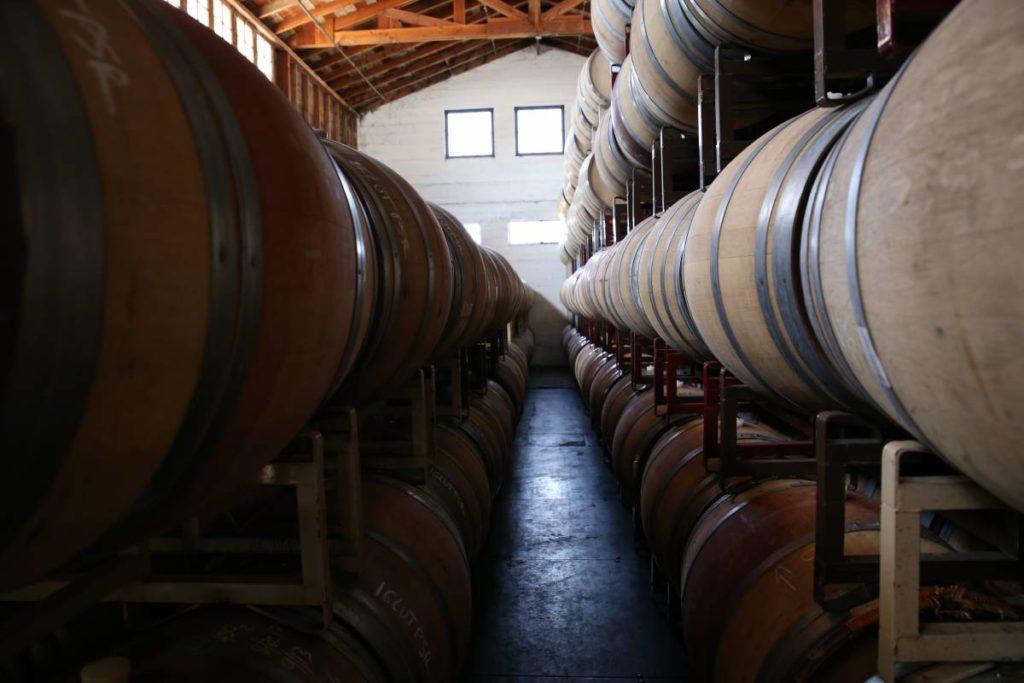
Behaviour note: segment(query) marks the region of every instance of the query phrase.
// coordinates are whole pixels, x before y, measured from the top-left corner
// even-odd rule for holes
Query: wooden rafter
[[[485,49],[490,49],[490,45],[482,45],[478,42],[473,42],[466,44],[459,44],[454,47],[450,46],[443,50],[414,61],[410,61],[401,68],[374,81],[374,85],[379,88],[392,89],[398,82],[422,75],[423,71],[439,65],[444,65],[448,66],[453,59],[465,58],[467,54]],[[350,93],[354,96],[361,97],[368,93],[370,89],[358,82],[353,82],[349,88],[340,88],[340,92]]]
[[[390,92],[388,96],[390,100],[396,99],[430,86],[476,67],[512,53],[530,45],[530,41],[510,41],[496,49],[487,50],[488,46],[484,46],[484,52],[463,61],[439,73],[424,77]],[[380,106],[382,102],[367,99],[354,104],[361,110],[370,111]]]
[[[363,76],[372,79],[397,69],[403,69],[435,54],[451,48],[453,44],[447,43],[433,43],[428,46],[409,53],[402,58],[378,64],[371,68],[361,69]],[[330,76],[325,79],[327,83],[340,89],[344,89],[348,83],[354,83],[361,81],[354,70],[344,73]]]
[[[563,14],[572,10],[584,2],[584,0],[562,0],[553,7],[544,12],[542,18],[544,20],[548,20],[553,19]]]
[[[383,14],[388,17],[397,20],[404,24],[411,26],[450,26],[454,25],[452,22],[425,14],[421,14],[399,9],[388,9]]]
[[[331,15],[336,12],[347,7],[359,4],[352,0],[333,0],[333,1],[318,5],[311,10],[311,14],[318,19]],[[275,32],[279,34],[292,30],[310,23],[310,18],[303,12],[301,12],[293,18],[286,19],[274,27]]]
[[[509,18],[521,21],[528,21],[528,16],[524,13],[513,7],[512,7],[502,0],[478,0],[480,4],[490,8]]]
[[[527,21],[504,21],[494,20],[481,24],[454,24],[450,26],[420,27],[339,31],[334,33],[335,40],[339,46],[426,42],[434,41],[508,39],[542,36],[573,35],[592,32],[589,20],[579,17],[567,17],[542,23],[538,28]]]

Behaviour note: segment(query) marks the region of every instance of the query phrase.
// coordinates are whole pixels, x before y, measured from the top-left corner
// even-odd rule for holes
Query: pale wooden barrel
[[[597,121],[600,111],[609,107],[612,88],[612,81],[611,66],[606,55],[599,49],[593,51],[587,60],[581,72],[577,82],[577,101],[590,122]]]
[[[623,64],[613,90],[613,99],[610,110],[611,124],[615,139],[624,156],[631,165],[641,168],[648,169],[651,165],[652,142],[657,138],[663,123],[651,114],[648,104],[650,100],[637,80],[632,63],[632,57],[628,56]]]
[[[657,332],[648,319],[641,304],[641,289],[647,283],[640,270],[640,255],[653,233],[653,229],[657,222],[656,218],[652,216],[637,224],[617,246],[619,253],[614,266],[612,300],[618,314],[628,329],[648,338],[657,337]]]
[[[821,174],[804,243],[807,310],[833,363],[884,412],[1007,503],[1024,510],[1024,453],[1020,429],[1024,391],[1024,359],[1019,352],[1024,333],[1024,276],[1019,261],[1024,249],[1024,151],[1024,98],[1007,95],[1024,90],[1024,4],[1010,0],[965,0],[950,14],[860,118]]]
[[[613,136],[610,124],[610,112],[606,111],[602,115],[599,125],[595,133],[594,148],[594,162],[590,178],[591,184],[596,194],[606,206],[612,206],[615,197],[624,197],[631,173],[630,166]]]
[[[592,21],[594,36],[599,46],[611,64],[621,64],[626,55],[626,38],[625,31],[626,25],[630,23],[633,10],[633,3],[626,0],[596,0],[591,4]]]
[[[794,410],[811,413],[830,408],[859,408],[858,403],[826,358],[804,317],[798,254],[805,197],[822,160],[839,137],[864,109],[864,102],[848,108],[813,109],[773,129],[749,146],[741,156],[728,165],[710,186],[694,215],[684,269],[686,297],[699,332],[716,357],[750,387]]]
[[[699,333],[684,296],[682,275],[687,243],[694,213],[704,194],[700,191],[694,191],[671,206],[658,220],[641,249],[638,268],[640,301],[645,316],[658,337],[691,360],[704,360],[712,357]]]
[[[598,125],[600,112],[596,112],[591,120],[578,100],[571,105],[571,125],[579,147],[584,154],[592,150],[594,131]]]

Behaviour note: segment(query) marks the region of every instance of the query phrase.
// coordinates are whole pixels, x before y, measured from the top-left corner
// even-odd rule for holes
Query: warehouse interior
[[[1024,682],[1024,357],[1024,96],[1024,2],[1005,0],[12,0],[0,3],[0,159],[7,169],[0,230],[0,463],[0,683],[683,681],[697,683]]]

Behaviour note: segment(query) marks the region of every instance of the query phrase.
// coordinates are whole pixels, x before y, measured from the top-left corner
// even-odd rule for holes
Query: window
[[[446,158],[469,157],[494,157],[493,109],[475,109],[445,111]]]
[[[481,232],[481,224],[477,223],[463,223],[464,226],[476,244],[480,244],[482,239]]]
[[[240,53],[251,61],[255,61],[254,48],[254,29],[244,20],[240,17],[236,17],[235,24],[235,44]]]
[[[541,221],[509,221],[508,226],[508,244],[515,245],[561,243],[566,236],[566,227],[563,220],[543,220]]]
[[[214,30],[219,36],[229,43],[233,43],[232,22],[232,14],[231,10],[223,0],[214,0],[213,9],[214,7]]]
[[[209,7],[209,0],[187,0],[186,5],[186,10],[188,14],[208,27],[210,20]]]
[[[562,154],[564,145],[564,115],[563,106],[515,107],[516,155]]]
[[[270,42],[261,35],[256,35],[256,65],[264,74],[268,79],[273,80],[273,50]]]

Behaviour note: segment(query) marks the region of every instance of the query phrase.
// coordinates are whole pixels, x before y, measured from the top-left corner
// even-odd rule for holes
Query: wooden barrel
[[[443,230],[453,261],[453,295],[449,315],[443,334],[433,354],[433,358],[445,358],[477,340],[482,327],[480,319],[486,306],[487,286],[484,280],[483,254],[460,221],[448,211],[431,203],[431,208]]]
[[[338,392],[337,401],[353,403],[378,395],[383,390],[405,380],[428,360],[443,339],[451,310],[454,275],[453,258],[444,231],[428,205],[410,185],[387,166],[341,143],[326,141],[326,147],[361,199],[369,218],[374,238],[374,252],[379,267],[381,288],[374,311],[374,325],[356,369]]]
[[[359,578],[359,586],[382,606],[397,616],[418,657],[423,678],[432,681],[449,681],[455,679],[468,647],[471,607],[470,581],[468,559],[455,523],[436,499],[418,488],[394,479],[373,477],[363,480],[363,499],[366,528],[364,532],[364,562]]]
[[[660,437],[676,423],[690,418],[678,415],[667,416],[658,414],[655,406],[653,390],[646,390],[635,394],[628,400],[622,412],[611,439],[611,463],[620,487],[621,496],[629,504],[637,500],[643,468],[654,445]],[[686,395],[689,391],[682,391],[681,395]]]
[[[652,143],[657,139],[660,130],[665,123],[654,112],[650,97],[640,83],[634,70],[632,56],[627,56],[615,82],[610,110],[611,126],[614,137],[624,157],[631,165],[645,170],[651,168],[652,158]]]
[[[628,378],[612,355],[601,367],[596,374],[590,388],[589,394],[584,396],[593,427],[598,427],[603,407],[614,385],[618,382]]]
[[[464,544],[470,557],[475,557],[482,547],[488,528],[491,506],[491,498],[486,463],[488,457],[476,443],[463,432],[446,424],[436,424],[434,428],[435,457],[430,470],[431,478],[428,483],[434,496],[444,503],[450,515],[458,523]]]
[[[630,22],[633,11],[633,3],[628,0],[596,0],[591,7],[594,36],[601,50],[611,64],[621,64],[626,55],[627,40],[626,27]]]
[[[748,385],[791,409],[811,413],[830,408],[854,408],[858,403],[824,354],[805,318],[800,272],[799,247],[804,217],[804,202],[824,157],[867,104],[862,102],[848,108],[813,109],[773,129],[752,144],[722,171],[708,188],[692,220],[684,264],[685,296],[701,336],[716,358]]]
[[[1010,1],[981,2],[966,0],[953,11],[867,109],[822,170],[815,192],[803,246],[806,308],[822,345],[850,386],[976,481],[1016,508],[1024,511],[1024,455],[1019,430],[1024,361],[1015,350],[1024,334],[1024,283],[1017,257],[1024,249],[1022,179],[1018,147],[1006,141],[1019,139],[1024,102],[1002,95],[1023,84],[1021,32],[1024,28],[1024,6]],[[971,117],[947,97],[959,91],[970,73],[972,109],[985,112],[983,119]]]
[[[339,610],[329,628],[321,634],[322,622],[313,609],[262,608],[258,611],[241,607],[204,606],[169,620],[144,633],[123,648],[123,653],[131,662],[133,680],[167,683],[186,680],[201,683],[215,683],[227,680],[251,681],[255,683],[300,683],[336,680],[371,683],[386,680],[411,680],[419,674],[415,659],[409,655],[404,637],[391,615],[373,603],[366,594],[357,597],[347,595],[338,601]],[[361,633],[341,618],[343,614],[353,621],[357,619],[366,633]]]
[[[358,232],[342,185],[317,140],[282,94],[234,49],[177,10],[158,3],[25,3],[5,3],[0,11],[5,25],[19,27],[0,48],[3,70],[20,76],[3,82],[11,185],[3,241],[5,318],[0,447],[6,469],[0,528],[0,589],[22,583],[55,568],[98,540],[112,550],[151,531],[155,521],[180,522],[180,503],[211,502],[278,453],[343,376],[355,350],[347,344],[358,323],[357,301],[368,292],[356,269]],[[83,24],[105,27],[105,49],[119,58],[99,80],[90,41],[80,38]]]
[[[599,349],[598,351],[584,368],[581,368],[580,389],[582,397],[586,400],[589,396],[596,376],[603,366],[610,362],[614,362],[614,355],[603,350]]]
[[[628,329],[652,340],[658,333],[645,314],[642,304],[641,298],[648,274],[640,270],[640,256],[653,233],[653,229],[659,220],[652,216],[640,222],[616,246],[618,254],[611,268],[611,303],[619,317]]]
[[[627,380],[613,384],[602,408],[600,420],[600,434],[605,444],[609,445],[613,443],[616,431],[621,423],[621,417],[627,405],[639,395],[645,391],[654,391],[649,389],[645,390],[638,390],[634,388],[631,378],[627,374]]]
[[[612,206],[616,197],[625,197],[626,187],[631,177],[631,166],[622,152],[612,133],[610,110],[606,110],[601,116],[594,138],[594,162],[589,180],[594,191],[604,206]]]
[[[509,354],[499,360],[495,376],[496,381],[506,390],[512,399],[515,406],[515,412],[514,416],[517,421],[521,415],[525,401],[527,377],[520,364],[513,359],[513,354]]]
[[[703,419],[695,418],[674,425],[662,435],[652,447],[649,456],[640,471],[639,514],[645,538],[656,562],[678,593],[681,561],[691,531],[707,507],[723,494],[717,476],[705,469],[703,459]],[[743,442],[754,441],[770,442],[782,439],[781,435],[759,423],[746,419],[737,421],[737,439]]]
[[[690,536],[681,570],[683,625],[687,651],[701,680],[748,682],[807,680],[848,681],[868,679],[875,671],[876,603],[868,603],[844,612],[825,613],[813,599],[815,484],[809,481],[783,479],[762,482],[718,499],[703,515]],[[878,541],[877,504],[855,493],[847,493],[845,551],[851,554],[877,554]],[[943,546],[923,540],[922,552],[943,552]]]
[[[571,107],[570,118],[573,134],[580,152],[584,155],[592,151],[594,132],[598,124],[600,112],[593,112],[592,117],[585,110],[580,102],[576,101]]]
[[[583,109],[589,121],[596,122],[601,110],[609,107],[612,89],[612,78],[611,65],[606,56],[599,48],[593,51],[586,60],[577,82],[577,101]]]
[[[665,211],[650,230],[651,234],[640,249],[637,271],[639,280],[636,286],[644,316],[655,335],[693,362],[712,358],[689,311],[683,287],[683,265],[686,259],[686,247],[692,224],[693,215],[703,196],[703,192],[695,191],[678,201]]]

